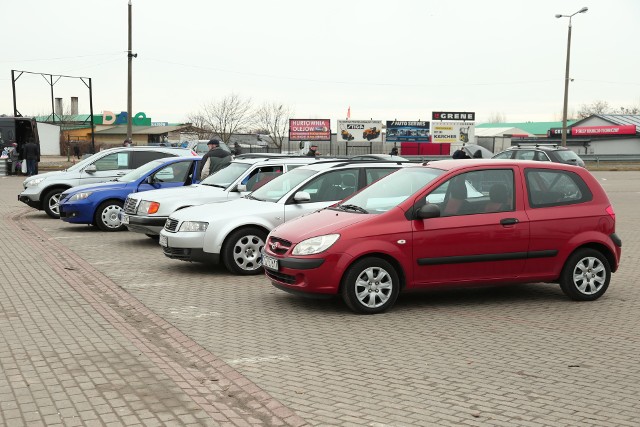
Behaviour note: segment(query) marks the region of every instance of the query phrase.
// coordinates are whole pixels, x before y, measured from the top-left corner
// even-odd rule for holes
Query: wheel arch
[[[243,224],[230,229],[226,230],[220,246],[222,250],[228,242],[229,236],[235,232],[239,230],[251,228],[258,228],[264,231],[267,235],[271,232],[268,228],[261,224],[251,223],[253,224]],[[265,243],[266,245],[266,240]]]
[[[590,242],[577,247],[570,253],[564,261],[564,263],[577,251],[581,249],[591,249],[595,250],[599,252],[606,258],[612,273],[617,270],[617,264],[615,258],[615,256],[607,246],[603,244],[596,242]]]
[[[344,280],[347,273],[352,266],[354,264],[362,259],[375,257],[383,259],[391,264],[395,268],[397,273],[400,280],[400,290],[405,289],[407,281],[406,278],[406,274],[401,264],[392,256],[388,254],[379,252],[369,252],[361,255],[352,259],[344,269],[341,276],[338,290],[338,294],[341,294],[344,284]]]

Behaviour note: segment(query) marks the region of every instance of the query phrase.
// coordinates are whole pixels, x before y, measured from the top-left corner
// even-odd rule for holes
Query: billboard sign
[[[330,119],[289,119],[289,141],[330,141],[331,139]]]
[[[426,121],[399,121],[395,120],[386,122],[386,142],[431,142],[430,127],[430,122]]]
[[[431,127],[432,143],[467,143],[474,140],[474,131],[475,127],[473,122],[432,122]]]
[[[462,121],[475,121],[475,112],[453,112],[434,111],[432,114],[432,121],[443,121],[447,120]]]
[[[343,141],[357,143],[382,142],[382,135],[381,131],[383,126],[383,122],[374,120],[338,120],[337,125],[337,135],[338,141]]]
[[[567,136],[577,136],[575,137],[594,136],[619,135],[635,135],[637,131],[636,125],[620,125],[616,126],[595,126],[573,127],[567,129]],[[548,136],[557,136],[562,135],[562,128],[553,128],[548,131]]]

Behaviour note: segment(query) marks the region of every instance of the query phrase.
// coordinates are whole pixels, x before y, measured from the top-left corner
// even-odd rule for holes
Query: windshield
[[[395,207],[414,194],[419,191],[426,185],[445,172],[438,169],[422,167],[409,167],[397,171],[373,183],[343,203],[339,204],[337,208],[343,205],[351,208],[356,207],[364,209],[367,213],[374,214],[378,214],[386,212]]]
[[[310,177],[316,174],[317,171],[299,168],[282,175],[272,180],[250,194],[251,198],[263,201],[276,202],[291,190],[296,187]]]
[[[129,172],[121,177],[117,178],[117,181],[122,182],[132,182],[137,180],[159,166],[165,162],[157,160],[145,164],[134,170]]]
[[[251,164],[247,163],[241,163],[231,162],[228,166],[218,171],[204,179],[201,184],[224,188],[228,187],[240,177],[245,171],[251,167]]]

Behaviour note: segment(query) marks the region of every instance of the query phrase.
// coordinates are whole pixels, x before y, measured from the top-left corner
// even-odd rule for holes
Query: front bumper
[[[38,199],[35,200],[31,199],[32,195],[26,195],[22,193],[18,195],[18,199],[19,201],[24,203],[33,208],[40,210],[42,210],[42,204],[40,200]]]
[[[209,263],[219,263],[219,254],[206,253],[203,249],[204,243],[205,232],[183,232],[171,233],[164,230],[160,232],[160,244],[165,255],[170,258],[186,261]]]
[[[94,219],[94,208],[92,203],[90,203],[79,201],[80,202],[64,203],[64,202],[59,205],[60,217],[63,221],[70,223],[83,224],[92,224]]]
[[[126,214],[129,218],[129,223],[126,225],[129,230],[132,231],[149,235],[159,235],[161,231],[164,227],[167,217],[152,217]],[[120,220],[122,220],[123,213],[120,213],[119,216]]]

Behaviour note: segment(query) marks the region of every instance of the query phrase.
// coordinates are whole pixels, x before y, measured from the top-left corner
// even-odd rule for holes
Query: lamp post
[[[566,15],[558,14],[555,15],[556,18],[569,17],[568,33],[567,46],[566,65],[565,76],[564,95],[563,116],[563,120],[562,135],[561,144],[563,147],[566,146],[567,131],[567,120],[568,98],[569,79],[570,57],[571,35],[572,26],[571,23],[571,18],[575,15],[579,13],[584,13],[588,11],[588,7],[583,7],[578,11],[570,15]]]

